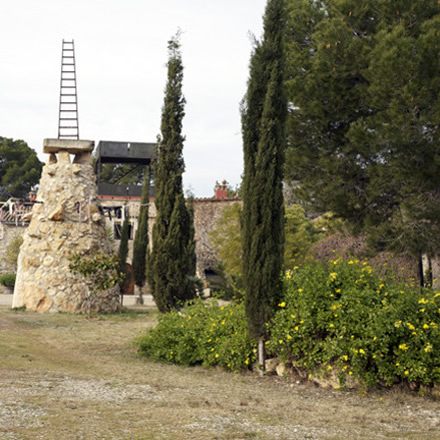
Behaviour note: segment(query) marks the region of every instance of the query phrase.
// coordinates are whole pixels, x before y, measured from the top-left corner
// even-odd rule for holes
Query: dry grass
[[[288,382],[284,379],[271,377],[262,379],[252,374],[236,375],[221,371],[156,364],[137,357],[131,340],[143,329],[154,324],[155,314],[152,310],[88,320],[84,317],[61,314],[43,315],[27,312],[14,312],[6,308],[0,308],[0,440],[36,440],[104,439],[145,440],[168,439],[220,440],[325,439],[331,440],[372,439],[404,439],[431,440],[440,439],[440,403],[409,394],[397,392],[362,395],[358,392],[329,391]]]

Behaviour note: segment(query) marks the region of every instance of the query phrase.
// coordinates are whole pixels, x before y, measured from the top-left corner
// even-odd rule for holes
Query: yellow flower
[[[288,341],[289,340],[293,338],[292,337],[289,333],[287,336]]]
[[[301,289],[300,287],[298,290],[299,293],[302,293],[303,291],[302,287]]]
[[[281,339],[279,340],[279,344],[283,344],[284,341]]]
[[[249,363],[249,359],[248,357],[245,361],[245,364],[248,365]]]
[[[419,312],[423,312],[421,313],[425,312],[425,308],[421,308],[420,310],[419,308]]]
[[[407,324],[406,324],[410,330],[415,330],[415,328],[411,323],[407,322]]]
[[[407,375],[409,375],[409,371],[407,370],[405,370],[404,374]]]
[[[350,370],[349,375],[352,375],[354,373],[351,371]]]
[[[337,277],[337,273],[335,272],[331,272],[329,276],[330,276],[331,280],[335,280]]]
[[[333,322],[332,324],[331,322],[329,325],[330,328],[333,328],[334,326]]]
[[[408,349],[407,345],[404,343],[399,345],[399,349],[403,351],[407,351]]]
[[[218,358],[219,356],[219,354],[217,352],[215,355],[215,358]]]
[[[431,327],[429,325],[425,323],[423,326],[424,329],[428,329]]]
[[[347,263],[350,265],[354,264],[355,263],[351,260]]]
[[[277,305],[282,308],[286,307],[286,303],[284,301],[280,303]]]
[[[361,354],[365,354],[365,353],[364,349],[360,348],[362,349],[359,349],[359,353]]]
[[[432,351],[433,346],[429,343],[427,343],[426,347],[424,349],[425,352],[428,353]]]
[[[417,302],[420,304],[425,304],[429,303],[429,300],[428,300],[424,298],[421,299]]]
[[[344,361],[348,361],[348,355],[343,355],[343,357]]]
[[[332,370],[332,366],[329,365],[327,368],[327,370]]]

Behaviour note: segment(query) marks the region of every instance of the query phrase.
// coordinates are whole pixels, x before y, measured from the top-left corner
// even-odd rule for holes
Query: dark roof
[[[99,141],[97,148],[97,161],[103,163],[122,163],[149,164],[155,156],[155,151],[156,143],[129,142]]]

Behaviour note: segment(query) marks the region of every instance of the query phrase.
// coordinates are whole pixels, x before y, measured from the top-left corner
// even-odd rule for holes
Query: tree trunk
[[[259,373],[262,377],[263,376],[265,372],[265,346],[264,342],[265,342],[263,337],[260,337],[258,343],[258,363]]]
[[[419,285],[422,287],[424,287],[424,282],[423,265],[423,261],[421,253],[418,258],[418,267]]]

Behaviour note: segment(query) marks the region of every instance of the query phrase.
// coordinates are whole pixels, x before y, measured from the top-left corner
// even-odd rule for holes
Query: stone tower
[[[94,141],[58,139],[45,139],[43,152],[49,155],[48,160],[43,170],[30,224],[25,234],[18,261],[18,267],[12,307],[24,306],[29,310],[41,312],[58,312],[81,313],[86,312],[90,303],[92,311],[102,313],[114,312],[120,309],[118,287],[99,293],[92,301],[89,297],[90,291],[83,277],[71,274],[69,267],[71,255],[75,253],[89,255],[98,251],[109,253],[111,248],[97,196],[96,181],[91,160],[91,153],[94,147]]]

